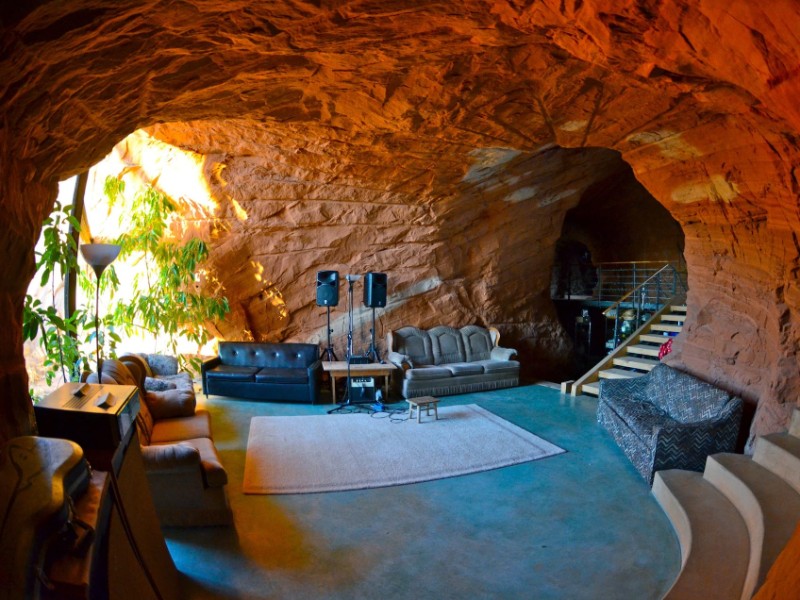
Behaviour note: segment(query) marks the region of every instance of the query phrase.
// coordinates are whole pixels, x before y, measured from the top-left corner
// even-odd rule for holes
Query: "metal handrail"
[[[637,327],[641,324],[641,318],[643,311],[647,304],[648,295],[647,290],[654,283],[656,287],[655,302],[651,302],[656,311],[663,307],[662,298],[671,299],[677,292],[678,282],[685,292],[685,286],[674,265],[667,263],[644,281],[627,292],[602,313],[607,319],[614,310],[614,322],[613,349],[620,344],[620,308],[623,304],[627,304],[634,308]],[[672,270],[671,287],[669,293],[662,294],[662,277],[668,270]]]
[[[615,309],[638,290],[647,285],[655,278],[661,275],[662,272],[673,266],[669,264],[666,264],[654,274],[646,280],[625,294],[613,304],[606,309],[602,314],[606,317],[612,309]],[[643,263],[647,261],[639,261]]]

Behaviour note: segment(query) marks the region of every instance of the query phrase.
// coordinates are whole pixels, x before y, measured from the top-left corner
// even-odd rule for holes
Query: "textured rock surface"
[[[618,151],[644,185],[683,226],[690,280],[689,321],[671,360],[760,404],[755,431],[774,430],[800,392],[798,350],[798,165],[800,16],[793,0],[760,3],[691,0],[676,2],[606,0],[522,2],[343,2],[334,4],[245,0],[126,4],[94,1],[3,5],[0,49],[0,195],[4,208],[0,224],[0,321],[10,340],[1,352],[2,435],[25,431],[30,415],[19,334],[19,306],[32,270],[31,250],[42,215],[49,209],[57,180],[92,165],[127,134],[141,127],[206,154],[211,193],[228,228],[243,234],[220,239],[214,260],[241,280],[240,320],[293,337],[302,318],[322,317],[312,305],[307,276],[318,268],[403,269],[393,283],[393,293],[436,281],[436,293],[413,292],[395,300],[404,304],[382,317],[384,329],[413,314],[425,322],[476,316],[506,326],[507,338],[524,347],[544,344],[560,355],[564,341],[539,282],[549,277],[549,259],[565,211],[577,201],[566,190],[583,190],[603,168],[604,155],[589,149],[556,153],[549,149],[601,147]],[[279,291],[290,317],[264,312],[258,294]],[[255,237],[286,232],[284,249],[260,255]],[[339,219],[362,224],[343,233],[319,226]],[[529,237],[520,226],[504,236],[501,224],[525,220],[537,234]],[[265,268],[259,285],[248,284],[250,260]],[[557,172],[558,182],[531,176],[530,161],[541,162],[535,173]],[[311,197],[320,206],[316,214],[297,208]],[[415,224],[413,229],[391,227],[398,216]],[[204,126],[154,124],[206,120]]]

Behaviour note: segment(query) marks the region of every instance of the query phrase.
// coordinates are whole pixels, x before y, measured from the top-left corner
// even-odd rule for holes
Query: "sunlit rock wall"
[[[436,290],[381,316],[384,330],[416,309],[422,322],[447,314],[445,306],[479,307],[487,321],[508,321],[508,340],[548,340],[543,318],[527,318],[546,304],[532,293],[520,301],[523,274],[536,280],[543,264],[529,252],[519,253],[520,235],[500,239],[485,233],[499,219],[516,220],[538,203],[509,201],[530,185],[504,182],[502,172],[554,145],[567,148],[600,147],[618,150],[642,183],[684,227],[690,282],[689,321],[670,361],[760,403],[755,432],[774,430],[785,423],[786,407],[800,395],[797,269],[800,258],[797,172],[800,82],[800,17],[794,0],[757,3],[702,0],[654,3],[642,0],[399,2],[344,1],[336,4],[247,0],[139,4],[96,0],[90,4],[46,1],[4,4],[0,10],[0,196],[4,208],[0,230],[2,326],[8,337],[0,372],[3,434],[25,431],[31,414],[18,330],[21,299],[32,271],[31,249],[60,179],[91,166],[131,131],[159,123],[208,120],[209,126],[197,129],[196,150],[208,158],[209,189],[231,231],[270,215],[268,228],[219,240],[220,265],[247,284],[254,272],[233,258],[259,248],[253,255],[263,271],[259,285],[275,284],[273,299],[286,302],[291,319],[262,315],[256,285],[236,316],[254,330],[283,329],[289,337],[297,335],[300,316],[313,313],[309,283],[292,280],[318,268],[402,270],[393,278],[392,293],[437,281]],[[343,213],[351,231],[318,239],[313,222],[337,220]],[[247,158],[248,136],[273,137],[275,152]],[[306,192],[318,194],[320,210],[308,213],[295,206],[307,177]],[[280,221],[286,234],[279,254],[265,250],[258,238],[274,235]],[[543,221],[559,219],[562,201],[541,208]],[[578,180],[541,196],[587,185],[585,174],[575,171]],[[313,261],[304,248],[340,248]],[[353,248],[351,265],[328,264],[347,254],[341,247]],[[495,280],[479,280],[481,268],[495,268]],[[256,181],[278,178],[284,183],[258,189]],[[419,255],[412,242],[423,239],[431,252]],[[391,229],[398,215],[416,226]],[[483,163],[497,171],[474,179]],[[497,270],[496,263],[512,259],[515,268]],[[392,233],[409,244],[386,244]],[[508,194],[492,191],[496,185],[508,185]],[[560,336],[551,334],[557,354]]]

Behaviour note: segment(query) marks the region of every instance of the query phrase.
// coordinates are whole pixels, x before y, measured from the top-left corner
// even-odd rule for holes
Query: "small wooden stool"
[[[413,419],[414,412],[415,408],[417,412],[417,422],[421,423],[422,410],[425,409],[427,416],[431,416],[431,407],[435,416],[435,420],[438,420],[438,406],[439,399],[431,396],[424,396],[405,400],[409,405],[409,409],[408,416],[409,420]]]

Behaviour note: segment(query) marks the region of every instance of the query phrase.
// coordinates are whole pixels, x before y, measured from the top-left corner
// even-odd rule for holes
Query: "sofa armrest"
[[[404,371],[410,369],[408,368],[413,368],[413,363],[411,359],[408,355],[399,353],[398,352],[390,351],[387,356],[388,361]]]
[[[493,347],[490,354],[491,359],[496,360],[502,360],[506,361],[510,359],[518,353],[515,349],[498,347]]]
[[[724,452],[734,452],[741,423],[741,400],[737,398],[730,402],[726,409],[730,408],[726,415],[711,420],[689,424],[676,423],[660,428],[656,433],[657,437],[654,460],[654,470],[677,468],[699,471],[704,469],[706,460],[709,455]]]
[[[170,444],[145,446],[141,447],[144,464],[147,471],[164,473],[168,472],[185,471],[191,470],[199,474],[202,469],[200,455],[197,449],[185,444],[176,443]]]
[[[208,396],[207,389],[207,384],[206,375],[207,371],[211,370],[216,367],[222,364],[221,358],[219,356],[206,360],[201,363],[201,374],[203,393]]]

